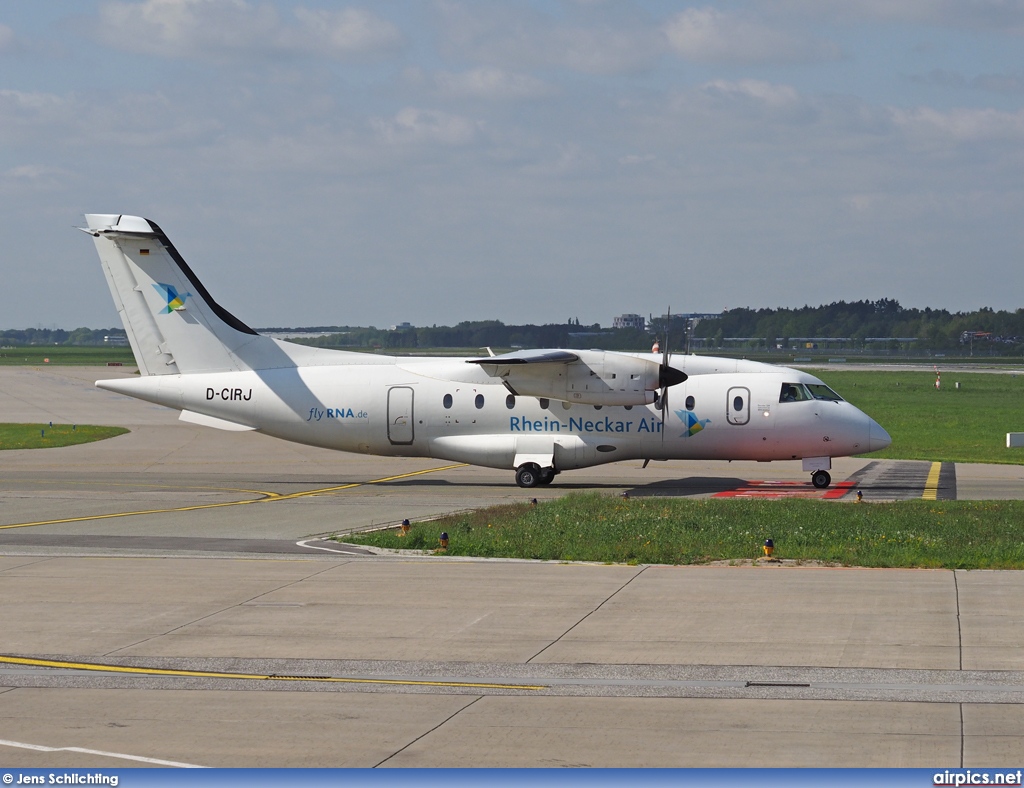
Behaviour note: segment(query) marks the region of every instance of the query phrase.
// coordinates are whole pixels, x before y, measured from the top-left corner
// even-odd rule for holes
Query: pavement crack
[[[52,557],[32,557],[24,563],[17,564],[12,566],[4,567],[0,572],[9,572],[35,565],[35,564],[49,562],[55,559]]]
[[[483,698],[485,696],[476,696],[469,702],[454,712],[436,725],[414,738],[406,744],[373,766],[374,769],[382,766],[390,760],[435,731],[439,729],[467,709]]]
[[[965,735],[963,709],[963,703],[958,704],[959,708],[960,734],[960,763],[959,768],[964,769]]]
[[[957,574],[957,570],[954,569],[952,573],[953,577],[955,597],[956,607],[956,618],[958,634],[959,669],[963,671],[963,643],[959,592]]]
[[[591,611],[577,621],[557,638],[542,648],[542,649],[525,661],[528,664],[538,657],[548,649],[559,642],[566,636],[591,616],[598,612],[603,606],[622,591],[648,569],[648,566],[643,566],[641,569],[607,597]]]
[[[119,653],[151,641],[159,639],[228,611],[253,602],[261,598],[312,578],[336,568],[336,566],[332,565],[268,590],[262,592],[250,598],[237,602],[184,623],[158,634],[150,636],[120,647],[102,655],[106,657],[115,656]]]

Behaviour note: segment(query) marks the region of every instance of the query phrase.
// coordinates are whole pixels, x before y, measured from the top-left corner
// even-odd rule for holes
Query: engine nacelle
[[[655,392],[663,386],[673,385],[687,379],[684,373],[653,361],[619,353],[596,350],[574,350],[535,355],[528,353],[474,360],[491,376],[498,377],[516,394],[583,404],[616,406],[652,404],[655,400]]]

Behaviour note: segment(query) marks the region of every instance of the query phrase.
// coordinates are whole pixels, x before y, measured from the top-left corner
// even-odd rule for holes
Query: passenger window
[[[506,407],[510,410],[514,408],[515,404],[515,395],[509,394],[506,398]]]
[[[443,400],[443,407],[446,409],[450,409],[453,404],[453,398],[451,394],[445,394]]]
[[[822,384],[807,384],[807,387],[814,399],[819,400],[832,401],[839,402],[843,401],[840,396],[826,385]]]
[[[477,394],[475,398],[475,407],[478,409],[482,409],[484,405],[485,399],[482,394]]]
[[[686,397],[685,402],[685,406],[686,410],[690,411],[694,410],[695,404],[695,399],[692,395]]]

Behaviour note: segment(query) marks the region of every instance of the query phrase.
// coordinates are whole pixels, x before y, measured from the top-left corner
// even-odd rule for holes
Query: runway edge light
[[[767,558],[771,558],[773,554],[774,548],[774,544],[773,539],[769,538],[764,542],[763,549],[764,554]]]

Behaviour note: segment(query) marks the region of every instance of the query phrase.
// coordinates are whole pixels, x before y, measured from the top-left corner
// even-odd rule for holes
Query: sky
[[[621,313],[703,312],[893,298],[908,307],[1018,309],[1024,298],[1024,0],[772,0],[692,3],[633,0],[377,0],[360,4],[321,0],[80,0],[73,2],[0,2],[0,328],[114,326],[119,322],[90,239],[77,231],[84,213],[136,214],[157,221],[217,301],[252,326],[438,324],[497,318],[507,323],[610,323]]]

